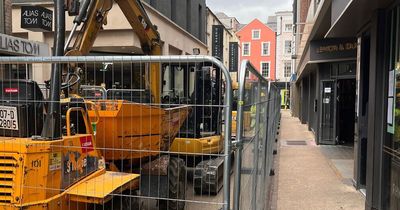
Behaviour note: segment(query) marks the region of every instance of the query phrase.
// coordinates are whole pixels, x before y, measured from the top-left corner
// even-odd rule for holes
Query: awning
[[[336,20],[331,26],[327,33],[326,32],[325,38],[351,37],[355,37],[360,29],[369,21],[374,13],[373,12],[378,9],[388,7],[395,0],[350,0],[347,5],[341,13]]]

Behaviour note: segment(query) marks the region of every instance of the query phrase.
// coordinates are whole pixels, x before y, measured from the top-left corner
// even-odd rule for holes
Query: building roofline
[[[193,35],[188,31],[183,28],[163,14],[159,11],[154,8],[149,4],[146,2],[142,1],[144,8],[150,10],[152,12],[162,20],[166,22],[179,31],[186,35],[195,42],[196,42],[204,47],[207,47],[207,43],[202,41],[198,38]],[[12,7],[20,7],[24,5],[37,5],[48,6],[52,6],[55,4],[50,2],[52,1],[46,2],[48,1],[43,1],[45,2],[38,2],[34,4],[30,3],[31,2],[25,3],[12,3]],[[161,37],[161,41],[163,41],[162,38],[162,34]],[[115,2],[114,2],[115,4],[117,3]],[[147,10],[145,11],[148,12]]]
[[[164,20],[164,21],[169,22],[172,26],[181,31],[193,40],[204,46],[207,46],[207,43],[202,41],[198,38],[196,37],[188,31],[183,28],[176,23],[174,22],[159,11],[154,8],[149,4],[145,2],[142,1],[142,4],[150,10],[151,10],[161,18],[165,19]]]
[[[230,31],[230,30],[225,27],[225,26],[221,21],[209,7],[207,5],[206,10],[212,14],[224,28],[232,37],[233,35]]]
[[[293,14],[293,11],[289,10],[285,10],[287,11],[278,11],[274,13],[276,14],[289,13]]]
[[[237,33],[238,33],[248,26],[248,25],[257,20],[258,21],[262,23],[262,24],[273,32],[276,33],[273,29],[261,21],[257,18],[254,19],[241,28],[241,29],[236,32]]]
[[[236,17],[232,16],[228,16],[226,13],[222,12],[218,12],[218,13],[222,13],[226,15],[228,17],[224,18],[218,18],[221,19],[228,19],[229,18],[230,19],[231,18],[235,20],[240,23]],[[209,8],[208,5],[207,8]],[[215,14],[215,13],[214,12],[214,14]]]

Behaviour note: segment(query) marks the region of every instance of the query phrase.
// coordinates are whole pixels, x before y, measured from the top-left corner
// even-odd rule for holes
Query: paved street
[[[309,132],[306,126],[301,124],[298,119],[291,117],[289,111],[282,111],[281,126],[279,139],[278,154],[275,165],[276,171],[272,196],[272,205],[271,209],[284,210],[359,210],[364,209],[364,196],[353,187],[351,180],[353,167],[351,152],[351,148],[331,146],[316,146],[313,138],[313,134]]]

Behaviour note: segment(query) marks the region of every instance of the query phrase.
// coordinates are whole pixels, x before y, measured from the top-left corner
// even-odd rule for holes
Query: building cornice
[[[309,55],[308,58],[309,53],[310,41],[314,39],[321,24],[327,12],[332,12],[329,9],[333,0],[322,0],[316,9],[315,15],[312,19],[308,21],[306,19],[306,23],[304,23],[304,27],[303,36],[307,34],[308,36],[305,42],[304,48],[302,50],[300,59],[297,66],[298,67],[297,71],[296,71],[298,75],[297,79],[301,78],[304,69],[309,61]],[[307,28],[307,25],[312,25],[312,27],[308,34],[304,33],[304,32]],[[303,41],[301,40],[300,39],[300,43],[295,43],[299,45]],[[310,6],[309,11],[311,8]]]

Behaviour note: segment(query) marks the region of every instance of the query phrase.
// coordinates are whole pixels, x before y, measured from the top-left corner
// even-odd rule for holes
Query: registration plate
[[[0,107],[0,129],[16,130],[20,129],[18,127],[18,118],[17,107],[1,106]]]

